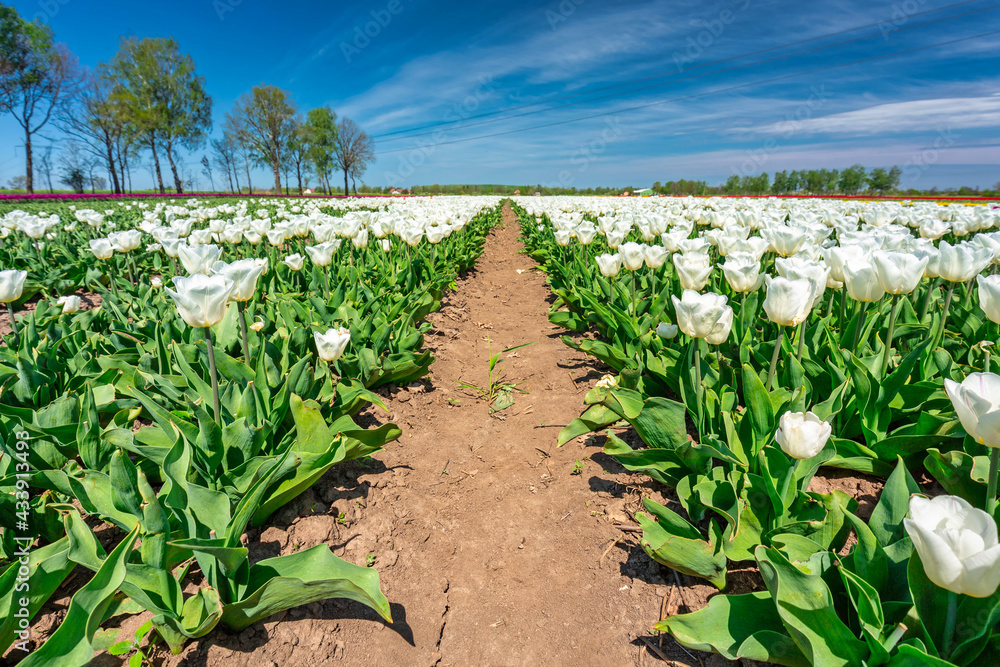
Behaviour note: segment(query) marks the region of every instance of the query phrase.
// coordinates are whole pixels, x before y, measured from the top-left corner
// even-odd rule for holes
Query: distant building
[[[651,188],[647,188],[645,189],[637,190],[633,192],[633,196],[639,196],[646,197],[653,196],[656,192]]]
[[[304,194],[314,194],[314,190],[310,188],[305,188],[303,191]]]

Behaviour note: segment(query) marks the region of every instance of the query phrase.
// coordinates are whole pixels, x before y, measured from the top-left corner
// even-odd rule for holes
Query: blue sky
[[[1000,9],[988,9],[991,0],[955,3],[948,0],[831,0],[822,4],[757,0],[606,2],[595,0],[487,3],[389,0],[345,3],[208,0],[163,3],[101,2],[78,0],[13,1],[22,15],[43,17],[86,67],[113,57],[121,35],[172,36],[193,56],[214,100],[215,133],[237,96],[257,83],[274,84],[289,91],[302,111],[324,104],[353,119],[375,137],[378,159],[363,180],[377,186],[443,183],[540,183],[578,186],[636,185],[687,177],[719,184],[734,173],[862,165],[902,167],[904,187],[990,186],[1000,180],[1000,34],[966,38],[1000,30]],[[0,182],[23,173],[23,141],[13,120],[0,117]],[[149,185],[151,175],[144,169],[132,173],[137,185]],[[270,184],[265,170],[259,170],[254,184]],[[192,173],[203,151],[187,158]],[[59,134],[49,127],[42,134],[59,143]],[[389,134],[435,124],[419,133]]]

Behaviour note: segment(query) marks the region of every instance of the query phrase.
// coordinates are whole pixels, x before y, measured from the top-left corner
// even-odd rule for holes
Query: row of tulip
[[[320,479],[334,465],[371,454],[401,435],[395,424],[363,429],[352,418],[369,403],[385,409],[373,388],[391,382],[406,383],[426,374],[433,357],[423,349],[424,317],[439,306],[443,290],[480,255],[487,231],[500,220],[496,200],[440,203],[311,200],[301,206],[270,200],[238,200],[217,204],[194,200],[181,205],[120,202],[104,212],[43,204],[7,212],[0,221],[9,269],[0,272],[0,300],[14,307],[33,297],[35,310],[10,317],[14,330],[0,348],[0,523],[28,526],[26,624],[76,568],[93,571],[93,579],[72,600],[68,614],[85,621],[64,624],[20,664],[84,665],[93,657],[95,632],[109,617],[144,609],[152,614],[152,638],[179,652],[186,640],[206,636],[219,624],[237,631],[280,610],[336,596],[366,603],[388,621],[392,617],[375,569],[342,561],[325,544],[252,564],[243,542],[248,525],[258,526]],[[16,588],[24,537],[6,529],[0,537],[0,610],[14,610],[21,602]],[[2,614],[0,649],[23,640],[25,627],[13,613]],[[107,554],[91,528],[102,522],[116,527],[124,538]],[[97,291],[103,301],[98,308],[83,310],[74,289]],[[18,439],[31,444],[24,452],[14,448]],[[137,418],[151,423],[133,432]]]
[[[654,626],[689,647],[785,665],[964,664],[994,656],[1000,616],[1000,546],[997,541],[996,496],[1000,435],[1000,376],[990,373],[990,347],[997,334],[1000,254],[997,209],[920,203],[873,203],[806,200],[657,200],[610,203],[597,199],[518,201],[525,244],[547,272],[556,298],[549,320],[576,331],[597,330],[598,339],[563,337],[567,344],[595,356],[616,371],[586,395],[588,409],[560,433],[559,443],[618,423],[631,426],[645,446],[635,450],[609,430],[604,450],[627,467],[675,488],[683,514],[646,499],[636,518],[643,529],[642,546],[653,560],[726,589],[729,564],[752,564],[761,571],[763,591],[716,595],[703,610],[666,619]],[[882,495],[870,521],[859,519],[857,500],[838,490],[827,494],[810,491],[811,480],[822,467],[844,468],[886,478]],[[949,494],[928,500],[909,472],[923,466]]]

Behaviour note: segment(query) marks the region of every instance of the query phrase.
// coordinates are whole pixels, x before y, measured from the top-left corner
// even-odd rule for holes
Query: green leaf
[[[19,663],[23,667],[44,667],[50,665],[64,667],[86,666],[94,656],[94,650],[90,642],[99,628],[104,612],[126,575],[125,565],[140,531],[137,524],[114,549],[91,580],[73,595],[69,608],[62,622],[47,642]]]
[[[852,667],[861,664],[869,656],[866,644],[855,637],[851,631],[838,616],[830,590],[820,573],[805,571],[789,562],[777,549],[760,546],[755,552],[763,579],[776,604],[782,621],[802,652],[812,664],[818,665]]]
[[[694,650],[715,652],[734,662],[742,658],[789,667],[809,667],[811,664],[787,633],[773,599],[766,591],[742,595],[716,595],[710,599],[707,606],[696,612],[668,617],[653,626],[656,630],[669,633],[682,645]]]
[[[879,544],[885,547],[898,541],[906,535],[902,522],[909,510],[909,499],[912,494],[920,493],[920,489],[910,474],[901,458],[900,458],[894,471],[886,481],[878,504],[874,510],[869,521],[869,525]]]
[[[391,623],[392,619],[388,601],[380,590],[378,573],[374,569],[351,564],[335,556],[325,544],[292,554],[264,560],[251,567],[245,595],[235,602],[224,605],[222,623],[233,630],[238,631],[277,612],[308,603],[329,598],[348,598],[369,606]]]
[[[648,555],[654,560],[680,572],[705,579],[721,590],[726,586],[726,557],[722,549],[722,534],[714,520],[709,525],[709,536],[706,541],[696,528],[675,513],[647,498],[643,500],[644,507],[658,520],[654,520],[641,513],[634,515],[644,531],[640,543]]]

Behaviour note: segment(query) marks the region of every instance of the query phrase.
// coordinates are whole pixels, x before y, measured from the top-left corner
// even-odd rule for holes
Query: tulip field
[[[548,274],[556,300],[549,313],[550,322],[580,332],[595,330],[597,338],[563,338],[566,343],[606,363],[616,374],[586,394],[586,410],[559,435],[560,443],[625,422],[644,443],[636,449],[609,431],[604,451],[626,467],[673,489],[680,503],[672,508],[647,500],[636,518],[642,529],[641,546],[653,560],[723,590],[698,611],[666,617],[654,626],[688,648],[783,665],[991,665],[1000,660],[1000,546],[997,535],[996,487],[1000,446],[1000,376],[990,370],[1000,319],[1000,209],[930,203],[793,200],[519,199],[519,213],[527,248]],[[808,489],[820,468],[838,468],[885,479],[881,497],[867,521],[858,517],[858,500],[839,490],[824,495]],[[764,585],[754,593],[726,594],[728,574],[748,565],[758,570]],[[929,498],[914,479],[925,475],[937,494]]]
[[[94,654],[95,631],[113,614],[150,612],[144,634],[154,631],[173,652],[220,626],[237,631],[285,609],[333,597],[359,601],[392,620],[376,569],[340,560],[326,544],[251,564],[241,539],[249,526],[258,526],[339,463],[369,455],[401,435],[395,423],[364,429],[351,418],[366,405],[383,403],[372,390],[388,383],[404,384],[425,374],[433,358],[423,348],[424,316],[438,308],[455,275],[473,265],[498,214],[497,199],[456,200],[443,207],[420,201],[377,203],[314,200],[291,206],[277,199],[225,201],[100,202],[101,210],[53,202],[23,204],[0,217],[0,297],[13,316],[0,353],[0,514],[4,528],[0,545],[0,646],[4,651],[26,638],[30,621],[73,571],[87,573],[58,629],[20,665],[85,665]],[[78,290],[101,295],[101,307],[82,311]],[[200,572],[196,590],[183,587],[190,573]],[[12,314],[30,298],[35,309]],[[130,665],[145,660],[141,650],[131,654]]]
[[[86,665],[99,648],[146,665],[139,643],[100,644],[100,626],[115,615],[148,614],[140,636],[157,636],[172,654],[222,628],[236,633],[291,608],[333,598],[353,600],[394,621],[376,566],[342,560],[327,543],[253,562],[245,538],[341,463],[366,459],[402,436],[396,423],[362,427],[362,409],[387,409],[378,388],[411,384],[427,375],[434,360],[423,339],[445,296],[478,260],[491,231],[514,210],[525,250],[544,274],[553,297],[546,317],[601,374],[550,441],[560,447],[590,434],[603,438],[603,453],[663,493],[666,505],[645,495],[634,517],[639,556],[718,589],[701,608],[649,620],[650,632],[694,651],[781,665],[968,665],[1000,662],[1000,553],[997,488],[1000,465],[1000,373],[991,356],[1000,331],[1000,206],[852,200],[570,197],[440,197],[429,199],[202,199],[19,201],[0,210],[0,300],[7,310],[0,360],[0,648],[4,652],[28,638],[27,629],[56,592],[77,578],[63,623],[18,665]],[[869,512],[845,490],[815,491],[814,479],[836,469],[877,481],[882,491]],[[502,355],[531,346],[543,332],[526,332],[526,341],[488,358],[489,397]],[[751,570],[761,583],[751,592],[733,591],[734,572]]]

